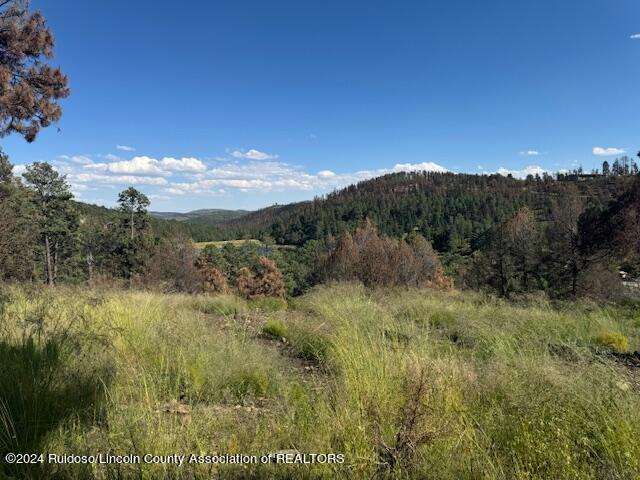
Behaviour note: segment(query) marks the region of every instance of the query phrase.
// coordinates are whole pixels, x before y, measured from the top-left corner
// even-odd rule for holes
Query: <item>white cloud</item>
[[[198,159],[191,157],[185,157],[181,159],[177,159],[170,157],[165,157],[159,162],[162,168],[169,171],[182,172],[192,172],[196,173],[201,172],[205,172],[207,169],[206,165]]]
[[[640,39],[640,33],[632,35],[629,37],[632,39]]]
[[[109,163],[95,163],[85,165],[85,168],[92,169],[97,171],[120,174],[170,176],[172,172],[195,173],[201,173],[206,171],[207,167],[203,162],[195,158],[187,157],[180,159],[170,157],[166,157],[160,160],[145,156],[138,156],[128,160],[120,160]]]
[[[545,172],[550,173],[551,172],[539,166],[528,166],[521,170],[508,169],[504,167],[500,167],[495,173],[505,176],[511,175],[516,178],[525,178],[529,175],[538,175],[542,176]]]
[[[123,151],[130,152],[137,150],[133,147],[125,145],[118,145],[117,144],[116,149]]]
[[[529,150],[527,151],[522,151],[521,150],[520,155],[534,156],[536,156],[540,155],[540,152],[535,150]]]
[[[316,192],[321,193],[344,187],[353,183],[390,173],[426,170],[446,173],[446,168],[433,162],[411,163],[399,163],[387,168],[340,173],[326,169],[311,174],[302,167],[274,160],[277,156],[254,150],[227,152],[226,161],[209,168],[201,159],[190,157],[166,157],[159,159],[141,155],[126,160],[113,155],[95,155],[103,160],[95,163],[89,156],[65,157],[54,163],[57,170],[68,175],[68,180],[76,192],[101,188],[117,188],[122,185],[147,185],[152,190],[147,193],[166,196],[191,195],[216,196],[241,192],[253,192],[260,193],[294,191]],[[153,187],[161,187],[155,192]]]
[[[73,186],[78,184],[89,183],[111,184],[116,185],[124,184],[135,185],[165,185],[169,182],[165,178],[161,177],[148,176],[128,175],[111,175],[99,173],[71,173],[66,177]]]
[[[265,153],[255,149],[250,149],[246,151],[238,150],[230,152],[231,156],[235,158],[253,160],[260,161],[277,159],[279,155]]]
[[[26,172],[27,165],[21,164],[17,164],[19,165],[14,165],[13,168],[12,172],[14,176],[19,176]]]
[[[449,171],[445,168],[432,162],[397,164],[391,168],[387,168],[338,174],[330,170],[323,170],[314,175],[306,172],[300,168],[281,162],[262,162],[254,161],[246,164],[227,164],[207,171],[205,175],[191,182],[179,182],[171,183],[164,191],[169,194],[180,195],[185,193],[196,194],[203,194],[220,193],[220,187],[233,188],[243,191],[255,191],[264,192],[294,190],[303,191],[325,191],[346,186],[355,182],[394,172],[424,170],[442,172]]]
[[[335,172],[328,170],[321,170],[323,171],[319,171],[317,175],[319,178],[326,179],[334,178],[336,176]]]
[[[86,155],[77,155],[73,156],[61,155],[58,158],[62,160],[78,164],[90,164],[94,162]]]
[[[85,168],[93,169],[99,171],[119,174],[138,175],[152,175],[165,176],[169,174],[169,173],[161,168],[157,160],[146,156],[139,156],[127,161],[120,161],[109,163],[100,163],[85,165]]]
[[[439,172],[444,173],[449,171],[446,168],[433,162],[424,162],[420,163],[414,164],[409,163],[401,164],[396,164],[391,171],[395,172],[399,172],[403,171],[407,172],[416,171],[422,171]]]
[[[606,148],[600,147],[594,147],[593,150],[593,155],[600,156],[607,156],[620,155],[625,153],[625,150],[620,148],[610,147]]]

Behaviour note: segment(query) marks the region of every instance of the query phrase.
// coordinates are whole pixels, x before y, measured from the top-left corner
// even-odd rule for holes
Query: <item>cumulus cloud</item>
[[[130,146],[124,145],[118,145],[117,144],[116,149],[127,152],[132,152],[136,150],[135,148]]]
[[[323,170],[318,172],[317,176],[322,179],[327,179],[334,178],[336,175],[336,173],[332,171],[328,170]]]
[[[433,162],[424,162],[420,163],[414,164],[409,163],[401,164],[396,164],[391,171],[396,172],[406,171],[404,172],[419,171],[439,172],[443,173],[448,172],[446,168]]]
[[[629,37],[632,39],[640,39],[640,33],[636,34],[634,34]]]
[[[108,172],[117,174],[138,175],[150,175],[165,176],[170,173],[164,170],[159,166],[159,162],[155,159],[145,156],[139,156],[128,160],[119,161],[108,163],[98,163],[85,165],[85,168],[103,172]]]
[[[343,187],[355,182],[394,172],[426,171],[445,172],[449,171],[444,167],[432,162],[395,164],[392,168],[369,170],[338,174],[330,170],[319,171],[316,175],[310,174],[301,169],[282,162],[251,162],[247,164],[231,164],[209,170],[206,174],[206,178],[190,182],[179,182],[173,183],[164,191],[168,193],[185,192],[201,194],[207,192],[214,187],[221,187],[234,188],[244,191],[258,191],[267,192],[272,191],[299,190],[303,191],[324,190]]]
[[[524,151],[520,152],[520,155],[535,156],[541,155],[540,154],[540,152],[536,150],[526,150],[528,151]]]
[[[218,196],[240,191],[265,193],[272,192],[299,191],[323,193],[363,180],[390,173],[426,170],[446,173],[446,168],[433,162],[411,163],[399,163],[387,168],[346,172],[341,173],[326,169],[311,174],[302,167],[276,160],[277,156],[254,150],[227,152],[226,162],[210,167],[200,159],[192,157],[166,157],[159,159],[142,155],[127,159],[109,155],[95,155],[101,160],[94,162],[90,156],[62,157],[53,162],[56,169],[66,175],[75,193],[88,189],[92,191],[102,188],[116,188],[127,185],[149,186],[148,194],[158,198],[187,195]]]
[[[74,188],[78,184],[91,183],[95,183],[117,185],[165,185],[169,182],[165,178],[161,177],[133,175],[111,175],[99,173],[67,173],[67,178]]]
[[[255,149],[250,149],[246,151],[238,150],[230,151],[230,155],[235,158],[260,161],[277,159],[279,155],[265,153]]]
[[[621,148],[610,147],[606,148],[602,147],[594,147],[593,150],[593,155],[600,156],[607,156],[620,155],[625,153],[625,150]]]
[[[550,171],[543,168],[539,166],[528,166],[523,169],[519,170],[513,169],[508,169],[504,167],[500,167],[495,173],[505,176],[511,175],[516,178],[525,178],[529,175],[538,175],[542,176],[545,172],[550,174]]]
[[[200,160],[192,157],[184,157],[181,159],[177,159],[170,157],[164,157],[159,163],[162,168],[168,171],[181,172],[189,172],[196,173],[205,172],[207,169],[206,165]]]
[[[93,163],[89,156],[85,155],[77,155],[73,156],[61,155],[58,158],[62,160],[78,164],[89,164]]]
[[[166,157],[160,160],[145,156],[138,156],[128,160],[115,161],[110,163],[94,163],[85,165],[85,168],[91,169],[103,172],[107,172],[119,174],[169,176],[174,172],[193,173],[198,173],[206,171],[206,165],[201,161],[195,158],[187,157],[180,159],[170,157]]]

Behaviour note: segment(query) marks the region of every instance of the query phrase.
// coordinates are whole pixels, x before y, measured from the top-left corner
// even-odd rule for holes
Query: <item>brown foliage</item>
[[[430,243],[420,235],[412,234],[405,240],[399,241],[379,235],[375,226],[368,219],[356,231],[353,237],[347,232],[342,234],[321,263],[325,279],[332,280],[359,280],[368,287],[408,286],[417,287],[452,288],[453,284],[452,280],[446,276],[437,256]]]
[[[226,274],[220,270],[209,264],[205,261],[203,257],[199,257],[196,262],[196,266],[200,273],[202,284],[202,289],[204,293],[220,293],[225,294],[229,292],[229,288]]]
[[[280,271],[274,261],[266,257],[260,257],[258,266],[255,273],[245,267],[241,268],[238,273],[236,280],[236,284],[239,295],[247,299],[253,299],[261,297],[273,297],[284,298],[285,292],[284,282]]]
[[[21,135],[29,142],[33,141],[41,128],[46,127],[60,119],[62,111],[57,101],[68,96],[70,92],[67,86],[67,78],[59,68],[54,68],[42,62],[42,58],[51,58],[53,54],[54,38],[47,26],[44,17],[38,12],[28,12],[29,1],[7,0],[0,3],[0,137],[15,132]]]
[[[238,272],[236,279],[236,285],[239,295],[244,298],[249,299],[255,298],[256,282],[255,277],[251,271],[246,267],[242,267]]]
[[[146,264],[142,280],[144,284],[149,285],[161,286],[168,291],[177,291],[193,293],[203,291],[204,280],[201,270],[196,267],[196,259],[197,253],[190,239],[185,236],[179,236],[165,239],[155,246],[149,260]]]
[[[334,279],[343,280],[352,280],[356,278],[356,264],[358,257],[358,251],[350,232],[344,232],[338,239],[335,246],[329,255],[327,262],[327,267],[329,270],[329,276]]]

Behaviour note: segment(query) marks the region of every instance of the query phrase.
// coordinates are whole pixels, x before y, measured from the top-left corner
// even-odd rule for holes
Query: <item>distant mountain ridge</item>
[[[201,223],[214,225],[218,223],[235,219],[242,217],[250,212],[246,210],[209,209],[199,209],[183,213],[177,212],[161,212],[153,211],[149,212],[151,216],[159,219],[170,220],[174,220],[184,222]]]

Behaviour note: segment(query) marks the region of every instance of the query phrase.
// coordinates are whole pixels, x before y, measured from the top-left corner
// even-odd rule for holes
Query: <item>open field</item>
[[[541,299],[515,306],[474,294],[420,290],[367,291],[347,283],[317,289],[286,307],[278,300],[248,302],[229,296],[217,297],[59,289],[35,292],[5,287],[0,300],[0,399],[0,451],[5,452],[52,452],[60,454],[258,454],[287,451],[344,454],[344,464],[219,466],[191,464],[81,465],[44,463],[28,467],[2,464],[0,475],[40,478],[362,478],[510,479],[640,479],[640,370],[633,356],[621,353],[640,348],[640,313],[636,310],[580,304],[554,308]]]
[[[252,246],[256,246],[260,247],[265,245],[259,240],[255,239],[237,239],[235,240],[212,241],[204,242],[195,242],[195,247],[201,250],[205,248],[206,246],[211,245],[221,248],[226,245],[230,245],[238,247],[242,246],[247,244]],[[279,245],[275,244],[270,246],[270,248],[279,249],[294,249],[297,247],[293,245]]]
[[[227,244],[235,246],[240,246],[246,244],[261,246],[263,244],[259,240],[255,239],[240,239],[238,240],[212,241],[206,242],[196,242],[195,244],[198,249],[204,249],[206,246],[211,245],[222,248],[223,246]]]

